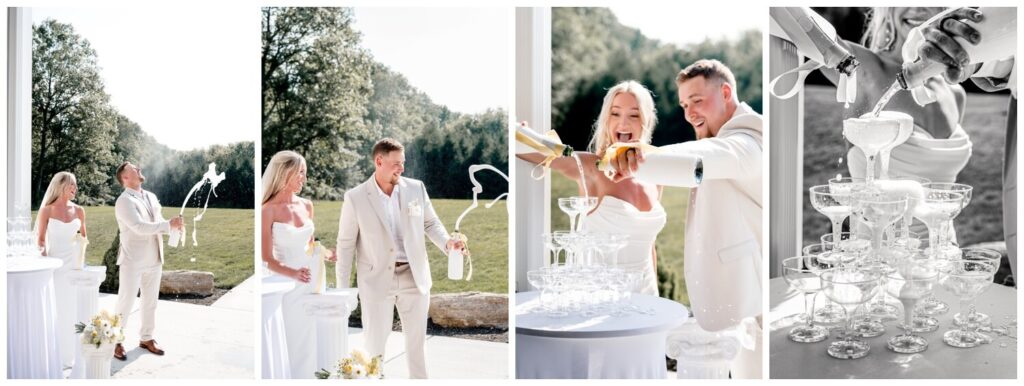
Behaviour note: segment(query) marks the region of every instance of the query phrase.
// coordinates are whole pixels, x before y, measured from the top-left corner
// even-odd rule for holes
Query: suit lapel
[[[366,184],[366,188],[367,198],[375,212],[382,227],[388,235],[388,240],[390,241],[394,239],[394,235],[393,235],[386,219],[386,213],[380,198],[378,189],[379,189],[373,176],[369,180]]]

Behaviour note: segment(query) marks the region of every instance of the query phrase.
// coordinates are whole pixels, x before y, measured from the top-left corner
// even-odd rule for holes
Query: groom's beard
[[[392,186],[396,186],[398,184],[400,177],[398,176],[392,176],[389,182]]]
[[[146,177],[141,175],[139,175],[139,180],[140,184],[146,181]]]

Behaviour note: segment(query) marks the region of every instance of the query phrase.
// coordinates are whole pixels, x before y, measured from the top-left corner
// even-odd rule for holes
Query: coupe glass
[[[563,212],[569,217],[570,225],[570,232],[575,232],[576,228],[576,218],[580,213],[579,206],[575,204],[576,197],[570,197],[566,198],[558,198],[558,205],[559,209]]]
[[[969,185],[957,183],[930,183],[925,185],[928,189],[943,191],[949,191],[963,194],[962,210],[968,206],[972,198],[973,192],[973,187]],[[951,219],[945,223],[940,231],[940,241],[942,247],[938,250],[943,253],[952,258],[956,258],[960,253],[950,240],[949,235],[955,234],[953,220]]]
[[[998,271],[1001,262],[1002,254],[994,250],[982,248],[962,248],[961,253],[960,260],[984,263],[991,265]],[[976,311],[975,305],[971,304],[967,315],[965,316],[961,313],[954,314],[954,324],[958,326],[969,324],[975,324],[981,326],[987,326],[991,325],[991,319],[989,315]]]
[[[553,233],[543,233],[541,237],[548,254],[549,259],[544,263],[546,267],[556,266],[558,262],[558,257],[562,249],[561,245],[557,242],[555,238]]]
[[[585,229],[584,225],[587,214],[597,206],[597,197],[587,197],[577,196],[575,197],[571,197],[573,206],[574,206],[580,218],[575,229],[575,231],[579,232]]]
[[[854,359],[864,357],[870,351],[870,346],[865,342],[854,337],[853,332],[853,316],[855,309],[876,295],[878,291],[879,277],[875,274],[850,268],[838,268],[822,273],[821,278],[823,287],[823,291],[828,298],[844,307],[847,314],[847,322],[844,337],[829,344],[827,351],[829,355],[839,359]]]
[[[972,301],[992,285],[996,268],[989,263],[963,260],[955,260],[948,265],[948,270],[941,275],[940,282],[945,289],[959,299],[961,312],[965,312]],[[951,346],[963,348],[970,348],[992,341],[989,337],[977,332],[978,325],[967,318],[965,323],[957,329],[948,331],[943,335],[944,342]]]
[[[941,251],[944,244],[942,233],[945,224],[957,216],[963,207],[962,203],[965,195],[956,192],[930,189],[926,189],[925,195],[915,207],[914,216],[925,224],[929,233],[930,256],[934,264],[942,264],[946,257]]]
[[[854,196],[854,210],[871,231],[872,236],[871,240],[872,246],[871,261],[881,261],[881,250],[882,234],[886,228],[902,216],[907,211],[908,200],[906,195],[883,193],[861,193]]]
[[[923,337],[914,334],[914,310],[917,302],[932,292],[934,283],[938,280],[939,273],[935,268],[926,264],[907,262],[898,265],[897,271],[889,275],[887,280],[886,291],[898,299],[903,305],[904,322],[900,325],[904,328],[904,333],[893,337],[888,340],[888,348],[896,352],[908,354],[921,352],[926,350],[929,342]]]
[[[540,306],[542,310],[547,310],[548,308],[545,303],[545,298],[547,297],[549,288],[547,285],[548,273],[541,270],[533,270],[527,272],[527,277],[529,284],[539,291],[538,297]]]
[[[875,170],[875,161],[879,151],[895,141],[899,135],[900,127],[898,120],[884,117],[875,117],[871,118],[851,118],[843,121],[843,136],[852,144],[862,150],[867,160],[865,179],[869,184],[873,182]]]
[[[835,243],[834,234],[830,233],[822,235],[820,239],[823,250],[837,251],[841,253],[841,258],[836,263],[840,265],[845,265],[857,262],[857,261],[869,253],[871,244],[870,240],[859,238],[855,233],[849,232],[839,232],[839,243]]]
[[[853,213],[852,198],[852,193],[848,192],[831,192],[829,185],[817,185],[809,189],[811,204],[818,212],[828,217],[832,225],[832,233],[834,238],[838,238],[842,230],[842,222]],[[831,255],[831,251],[827,251],[822,258],[827,260]]]
[[[571,242],[574,235],[571,231],[556,231],[551,234],[559,253],[564,250],[565,252],[566,250],[564,263],[568,263],[568,248]],[[556,266],[560,264],[559,263],[558,254],[556,254],[554,262]]]
[[[827,338],[830,330],[821,326],[815,326],[813,321],[814,309],[814,295],[820,291],[822,286],[818,273],[809,268],[804,262],[811,257],[805,256],[798,256],[782,260],[782,269],[784,278],[790,286],[804,295],[806,325],[800,325],[790,330],[788,337],[796,342],[807,343],[819,342]]]
[[[841,254],[835,253],[825,259],[821,258],[825,251],[832,249],[823,244],[812,244],[807,246],[802,249],[806,267],[815,272],[819,276],[823,272],[847,263],[852,260],[846,257],[852,255],[847,253]],[[843,307],[830,301],[825,297],[826,305],[817,309],[812,314],[815,320],[824,324],[836,324],[842,322],[846,316]],[[801,318],[797,318],[802,321],[807,322]],[[840,259],[834,259],[839,255]]]

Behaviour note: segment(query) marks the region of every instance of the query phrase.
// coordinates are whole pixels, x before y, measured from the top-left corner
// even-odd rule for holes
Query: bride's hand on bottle
[[[291,278],[302,283],[306,283],[310,282],[311,278],[310,270],[307,268],[300,268],[298,269],[294,269]]]
[[[324,252],[324,259],[330,262],[336,262],[337,260],[336,250],[334,249],[325,249]]]
[[[618,154],[612,158],[611,165],[615,170],[615,173],[612,177],[612,181],[617,183],[628,178],[631,178],[638,168],[638,166],[643,160],[643,154],[641,149],[639,147],[628,149]]]

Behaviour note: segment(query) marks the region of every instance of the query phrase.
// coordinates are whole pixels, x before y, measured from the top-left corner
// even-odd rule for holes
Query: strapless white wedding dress
[[[618,252],[618,267],[625,269],[639,270],[643,272],[639,292],[647,295],[658,296],[657,273],[653,260],[653,248],[658,234],[665,226],[667,219],[666,213],[660,202],[656,201],[650,211],[641,211],[631,204],[618,198],[606,195],[602,199],[597,208],[587,216],[584,225],[585,231],[597,233],[610,233],[625,234],[629,236],[629,244]]]
[[[301,296],[310,293],[315,285],[315,281],[311,279],[310,283],[296,282],[295,288],[283,295],[282,304],[282,311],[285,328],[285,336],[292,378],[314,378],[314,372],[318,370],[316,366],[316,349],[314,331],[315,319],[308,315],[299,300]],[[307,220],[307,224],[302,227],[296,227],[290,224],[274,222],[272,229],[273,249],[273,256],[284,265],[296,269],[304,267],[309,268],[312,260],[305,252],[306,246],[313,234],[314,228],[311,221]]]
[[[76,218],[66,223],[50,217],[47,225],[46,238],[47,256],[60,259],[64,264],[54,272],[54,287],[55,295],[58,345],[60,349],[62,365],[66,368],[73,366],[76,351],[79,347],[74,329],[75,324],[82,321],[75,320],[77,313],[77,295],[69,280],[68,274],[74,267],[81,253],[81,248],[76,236],[81,227],[81,220]]]

